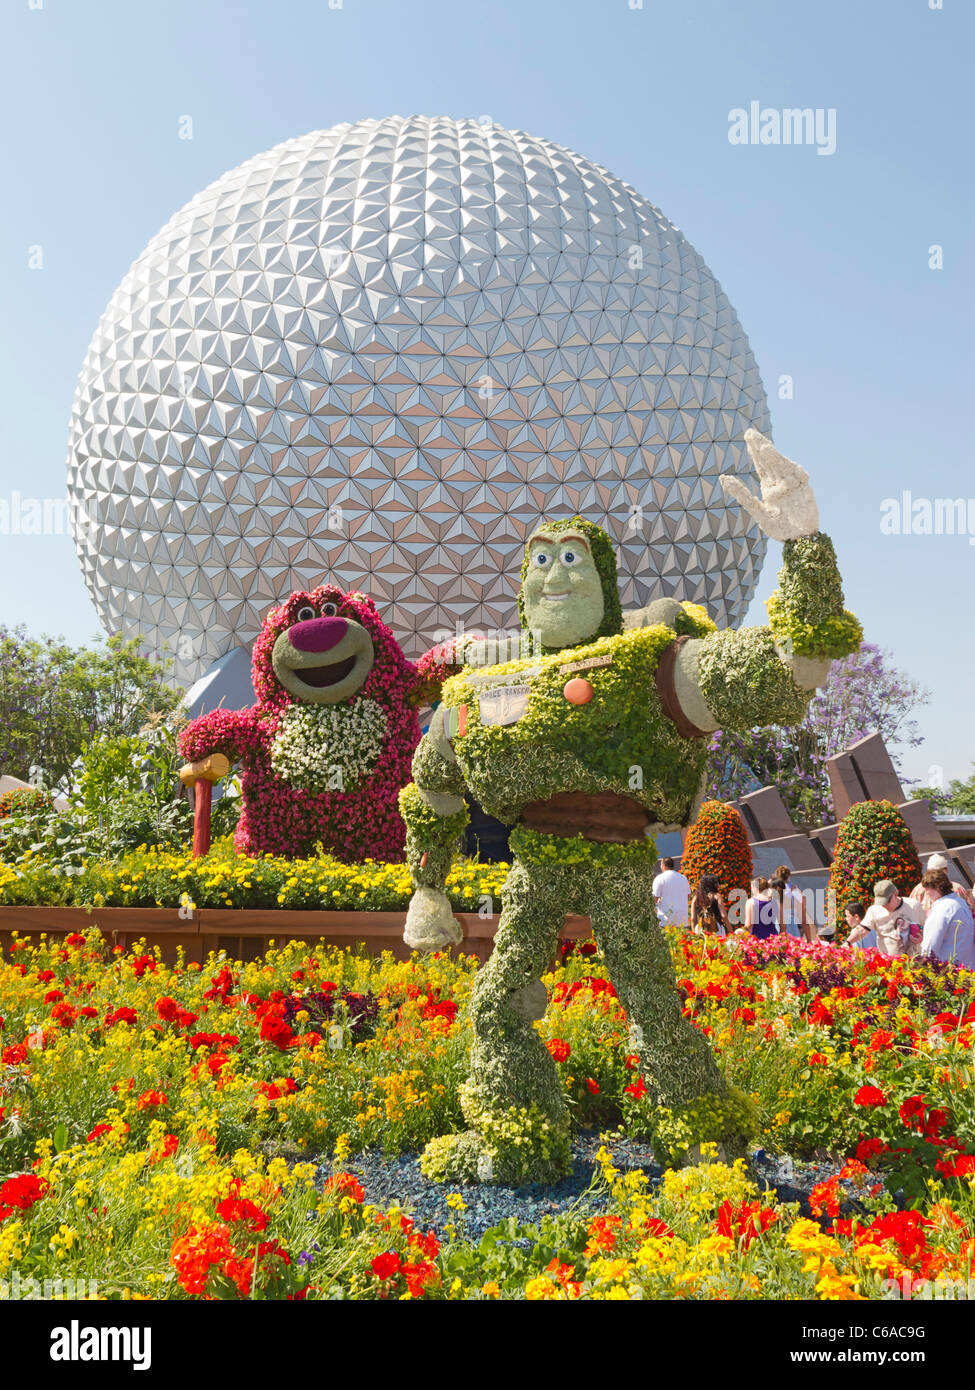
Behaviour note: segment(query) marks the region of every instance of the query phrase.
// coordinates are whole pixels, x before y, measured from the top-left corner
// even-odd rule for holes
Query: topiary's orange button
[[[593,699],[594,689],[590,682],[583,678],[574,678],[567,682],[563,690],[564,697],[573,705],[584,705]]]

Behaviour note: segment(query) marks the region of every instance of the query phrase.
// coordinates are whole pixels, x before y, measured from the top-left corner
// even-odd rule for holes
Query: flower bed
[[[107,907],[168,907],[325,909],[347,911],[389,911],[406,910],[413,890],[407,865],[370,860],[350,865],[325,855],[301,860],[272,856],[250,857],[236,853],[229,838],[215,843],[208,855],[195,860],[189,852],[142,848],[111,861],[87,863],[72,875],[43,858],[26,856],[13,864],[0,862],[0,905],[61,905]],[[482,911],[487,904],[497,910],[508,865],[461,860],[451,869],[446,888],[452,904],[458,911]]]
[[[975,977],[947,968],[795,943],[672,938],[686,1010],[710,1038],[730,1079],[750,1094],[762,1116],[764,1148],[799,1157],[835,1153],[834,1170],[813,1188],[807,1215],[756,1185],[741,1165],[707,1164],[653,1179],[638,1167],[625,1177],[609,1155],[647,1132],[649,1102],[628,1045],[626,1020],[588,942],[545,979],[551,1006],[538,1028],[554,1057],[579,1131],[606,1138],[588,1200],[522,1226],[512,1219],[465,1234],[475,1194],[444,1191],[451,1219],[432,1228],[413,1225],[407,1210],[370,1205],[356,1156],[409,1154],[462,1122],[456,1098],[470,1043],[466,1010],[477,963],[471,958],[392,961],[294,942],[246,965],[220,958],[166,968],[154,953],[111,951],[94,930],[58,942],[18,943],[0,969],[0,1276],[94,1280],[106,1297],[599,1298],[878,1298],[887,1279],[970,1278],[974,1251],[975,1107],[972,1088]]]

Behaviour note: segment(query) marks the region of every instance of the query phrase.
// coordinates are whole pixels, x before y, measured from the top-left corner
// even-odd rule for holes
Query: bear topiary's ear
[[[368,607],[372,613],[378,614],[378,610],[374,601],[370,596],[360,591],[351,591],[346,596],[348,599],[358,604]]]

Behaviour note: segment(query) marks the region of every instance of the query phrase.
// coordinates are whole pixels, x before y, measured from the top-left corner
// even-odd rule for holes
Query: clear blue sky
[[[222,172],[282,140],[342,121],[393,114],[484,116],[571,147],[629,181],[681,227],[721,281],[749,334],[769,395],[777,444],[809,469],[844,572],[848,604],[862,617],[868,638],[895,651],[900,667],[932,688],[932,703],[919,713],[926,741],[907,767],[923,779],[933,764],[965,776],[974,757],[972,605],[975,549],[965,536],[883,535],[880,503],[906,489],[916,497],[975,497],[972,461],[972,177],[970,100],[975,8],[969,1],[878,0],[643,0],[472,0],[347,0],[335,10],[323,0],[37,0],[4,0],[1,37],[5,53],[2,185],[6,212],[0,232],[5,397],[0,496],[63,497],[67,425],[76,376],[98,318],[129,264],[176,209]],[[0,537],[0,620],[85,641],[98,630],[69,537]],[[836,108],[836,153],[824,158],[814,148],[729,144],[729,111],[755,100],[765,107]],[[749,621],[762,622],[779,557],[773,544]],[[777,379],[793,376],[794,399],[777,399]],[[43,270],[28,269],[28,247],[43,247]],[[927,266],[932,244],[943,246],[943,270]],[[179,119],[193,117],[194,139],[178,139]]]

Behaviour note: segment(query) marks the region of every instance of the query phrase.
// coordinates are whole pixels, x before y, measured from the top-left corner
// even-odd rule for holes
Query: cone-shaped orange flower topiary
[[[718,877],[721,892],[727,901],[733,889],[748,895],[752,876],[752,855],[745,827],[740,815],[732,805],[716,800],[704,802],[696,821],[687,832],[681,868],[693,888],[697,887],[702,877],[709,874]]]
[[[895,805],[888,800],[858,802],[852,806],[839,825],[830,878],[830,888],[835,895],[838,928],[845,928],[844,908],[850,901],[859,901],[869,906],[873,899],[874,885],[884,879],[893,880],[901,894],[908,895],[921,876],[922,870],[916,846],[906,821]]]

